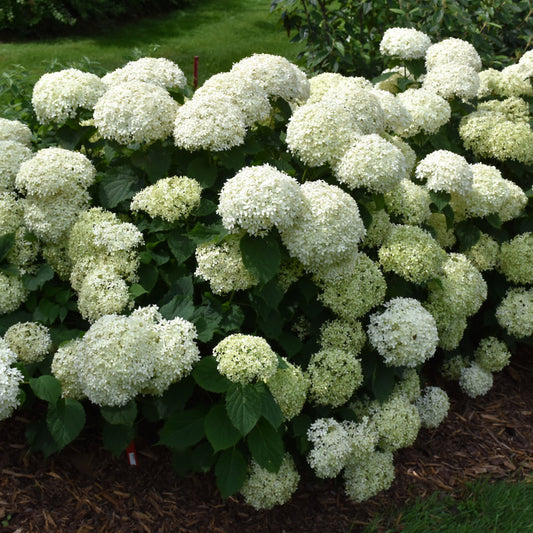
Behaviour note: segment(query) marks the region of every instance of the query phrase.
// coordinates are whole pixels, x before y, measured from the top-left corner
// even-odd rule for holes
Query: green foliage
[[[430,2],[404,1],[332,0],[272,0],[270,9],[279,13],[281,22],[293,42],[304,42],[305,50],[299,54],[310,72],[334,72],[371,78],[376,77],[384,69],[379,50],[379,44],[385,30],[391,27],[415,28],[429,35],[434,43],[449,37],[461,38],[473,44],[488,67],[500,68],[512,61],[515,53],[521,54],[530,47],[533,37],[530,21],[533,11],[533,3],[529,0],[514,1],[498,0],[494,2],[458,0],[434,0]]]

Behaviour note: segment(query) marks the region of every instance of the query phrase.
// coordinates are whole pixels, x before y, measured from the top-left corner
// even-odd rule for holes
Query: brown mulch
[[[2,532],[31,533],[145,532],[150,533],[226,532],[325,533],[359,531],[372,520],[400,505],[439,490],[449,491],[461,489],[465,482],[487,476],[492,479],[533,480],[533,351],[524,348],[508,367],[495,376],[494,388],[484,397],[471,399],[447,384],[452,403],[451,415],[435,430],[422,430],[414,446],[397,452],[395,460],[397,475],[391,489],[361,504],[353,503],[344,496],[342,483],[333,481],[304,480],[290,502],[270,511],[255,511],[236,496],[222,501],[211,475],[198,475],[180,478],[173,473],[166,449],[138,445],[138,467],[129,466],[124,457],[114,458],[102,448],[97,436],[93,440],[87,435],[46,462],[37,456],[28,454],[24,438],[24,420],[16,416],[0,423],[0,523]]]

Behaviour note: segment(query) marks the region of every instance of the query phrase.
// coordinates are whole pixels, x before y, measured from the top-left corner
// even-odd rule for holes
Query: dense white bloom
[[[133,81],[139,81],[153,84],[166,89],[185,88],[187,81],[183,72],[177,64],[168,59],[164,58],[143,57],[137,60],[131,61],[122,67],[110,72],[103,76],[102,81],[105,85],[110,86]]]
[[[160,217],[170,222],[187,218],[200,204],[201,194],[202,189],[200,185],[196,180],[183,176],[174,176],[167,178],[158,180],[155,184],[147,187],[138,192],[133,198],[129,208],[133,211],[143,211],[149,214],[151,218]]]
[[[311,182],[306,182],[300,188],[304,201],[302,214],[291,227],[283,231],[281,236],[284,244],[292,257],[296,257],[308,270],[315,270],[325,267],[350,256],[357,250],[357,245],[363,238],[366,232],[359,211],[356,201],[348,194],[338,187],[328,184],[321,180]]]
[[[325,99],[318,102],[301,106],[293,114],[288,123],[286,141],[289,150],[301,160],[309,166],[320,166],[326,164],[335,165],[349,148],[355,138],[359,134],[359,130],[353,119],[352,113],[339,103]]]
[[[369,211],[372,217],[370,226],[367,226],[367,233],[361,245],[364,248],[376,248],[382,245],[391,227],[391,222],[389,214],[385,209],[376,209],[374,205],[370,204],[365,207],[369,207]]]
[[[482,63],[479,55],[473,45],[461,39],[453,38],[448,38],[437,43],[433,44],[427,49],[425,59],[427,72],[439,68],[447,68],[450,63],[455,64],[459,64],[473,69],[478,73],[481,69]]]
[[[421,396],[420,379],[417,369],[411,368],[404,368],[402,375],[401,380],[395,384],[391,393],[391,397],[401,395],[407,398],[411,403],[416,401]]]
[[[283,358],[284,365],[278,367],[274,375],[265,382],[282,412],[285,420],[290,420],[300,413],[305,403],[309,386],[309,380],[300,367],[293,365]]]
[[[422,363],[434,355],[438,341],[438,334],[435,320],[431,314],[423,308],[418,300],[411,298],[394,298],[385,304],[385,311],[381,313],[376,313],[371,316],[367,332],[371,343],[385,360],[386,364],[394,366],[404,366],[412,368]]]
[[[361,353],[366,341],[366,335],[360,321],[348,321],[340,319],[336,319],[324,323],[321,327],[320,332],[320,344],[323,349],[338,348],[357,356]]]
[[[442,304],[437,298],[434,302],[425,302],[424,306],[434,317],[436,321],[439,337],[439,347],[449,351],[457,348],[464,334],[467,327],[467,322],[465,314],[457,313],[454,309]]]
[[[319,273],[317,281],[322,290],[317,297],[337,315],[347,321],[354,321],[363,316],[370,310],[383,302],[387,286],[384,276],[378,265],[363,253],[357,253],[348,260],[341,264]]]
[[[459,63],[454,63],[450,62],[436,68],[427,72],[424,78],[423,87],[434,92],[439,95],[448,100],[456,97],[466,101],[473,99],[477,96],[480,84],[480,80],[477,71],[473,67]]]
[[[32,151],[26,146],[19,142],[11,140],[0,140],[0,191],[14,191],[15,179],[17,174],[22,163],[32,157]]]
[[[0,141],[8,140],[18,142],[27,146],[30,144],[32,137],[31,129],[25,124],[16,120],[11,120],[4,118],[0,118]]]
[[[426,223],[434,230],[435,237],[443,249],[450,248],[454,246],[457,241],[453,227],[448,227],[448,221],[444,213],[436,212],[431,214]]]
[[[476,244],[464,252],[464,254],[480,272],[491,270],[495,267],[499,256],[499,246],[498,242],[488,235],[484,233],[481,233],[480,237]]]
[[[416,226],[393,224],[390,231],[378,252],[379,260],[385,272],[392,271],[409,281],[421,284],[439,276],[443,264],[446,259],[446,253],[435,239],[425,230]]]
[[[447,393],[442,389],[438,387],[426,387],[420,397],[416,400],[415,405],[418,411],[420,418],[422,427],[429,428],[435,428],[439,426],[441,422],[445,419],[448,413],[450,405],[449,399]]]
[[[527,289],[522,287],[508,289],[503,299],[496,309],[495,315],[498,322],[511,336],[518,338],[524,338],[533,335],[533,288]]]
[[[235,383],[249,383],[257,380],[262,381],[267,381],[274,376],[278,367],[278,357],[264,338],[258,336],[241,334],[228,335],[213,348],[213,354],[217,361],[217,367],[219,372]]]
[[[78,351],[83,344],[82,339],[74,339],[60,345],[54,355],[51,366],[52,375],[61,382],[62,393],[62,397],[81,400],[86,397],[83,391],[83,386],[79,378],[76,366],[79,355]]]
[[[394,188],[402,180],[406,178],[410,170],[401,150],[394,145],[377,134],[371,134],[358,137],[335,168],[335,175],[340,182],[345,184],[351,189],[362,187],[374,192],[386,192]]]
[[[409,137],[421,132],[429,134],[435,133],[440,127],[448,122],[451,116],[451,109],[449,103],[443,98],[433,91],[423,88],[416,89],[412,88],[396,95],[400,102],[408,111],[413,119],[408,128],[396,132],[403,137]]]
[[[19,385],[24,379],[22,373],[17,369],[9,366],[16,361],[17,356],[9,347],[6,342],[0,337],[0,421],[9,418],[20,403],[19,392]]]
[[[323,99],[326,94],[340,84],[345,83],[346,77],[339,73],[327,72],[326,72],[315,75],[309,79],[310,87],[310,96],[306,103],[314,103]],[[348,83],[354,84],[362,88],[372,88],[371,82],[365,78],[361,77],[349,77]]]
[[[300,215],[303,208],[303,200],[298,182],[287,174],[268,164],[244,167],[233,177],[226,181],[220,193],[219,202],[217,213],[221,216],[224,227],[231,232],[236,232],[243,230],[252,235],[264,236],[275,226],[281,231],[290,228]]]
[[[9,313],[15,311],[26,299],[28,292],[23,283],[21,277],[7,274],[0,272],[0,315]]]
[[[518,62],[523,76],[528,78],[533,77],[533,50],[528,50],[521,56]]]
[[[92,110],[98,100],[106,92],[106,86],[97,75],[70,68],[58,72],[46,73],[38,80],[33,89],[32,105],[40,123],[63,123],[69,118],[75,117],[79,109]]]
[[[495,337],[490,336],[482,339],[474,353],[476,362],[480,367],[489,372],[499,372],[510,362],[511,355],[506,344]]]
[[[309,398],[318,405],[329,405],[333,407],[338,407],[346,403],[358,387],[362,384],[363,378],[361,363],[354,354],[338,348],[324,348],[312,355],[307,370],[310,381]]]
[[[431,44],[431,40],[429,36],[422,32],[412,28],[393,27],[386,30],[380,43],[380,51],[382,54],[406,60],[420,59],[424,57],[427,50]]]
[[[464,157],[447,150],[437,150],[432,152],[419,162],[416,168],[415,173],[416,179],[424,182],[427,189],[437,191],[455,192],[459,194],[466,194],[472,190],[473,172],[469,164]]]
[[[276,97],[280,97],[290,103],[304,103],[309,97],[310,89],[309,82],[305,73],[292,63],[282,56],[267,54],[253,54],[253,55],[242,59],[233,65],[231,72],[240,76],[250,78],[257,83],[266,91],[269,96]]]
[[[461,355],[455,355],[443,362],[441,369],[441,373],[446,379],[454,381],[458,381],[461,376],[461,372],[469,365],[470,361],[465,356]]]
[[[459,380],[459,384],[462,390],[469,396],[473,398],[486,394],[493,387],[493,376],[491,373],[479,366],[477,362],[472,362],[469,366],[463,369]]]
[[[524,75],[521,65],[517,64],[513,65],[509,65],[502,70],[498,82],[496,90],[496,94],[500,96],[533,96],[533,89],[529,77]]]
[[[36,322],[27,322],[21,323],[19,322],[10,327],[4,335],[4,340],[12,351],[15,352],[19,360],[25,363],[32,363],[40,361],[46,357],[50,352],[52,348],[52,340],[50,336],[49,329],[45,326]]]
[[[522,285],[533,284],[533,233],[527,232],[515,236],[514,238],[501,244],[500,251],[498,268],[505,276],[507,280],[513,283]]]
[[[212,76],[195,92],[194,98],[198,98],[201,96],[209,98],[211,95],[222,94],[229,97],[234,105],[242,111],[246,126],[251,127],[257,122],[261,123],[269,117],[271,110],[271,105],[268,98],[268,95],[264,88],[252,79],[238,75],[233,72],[223,72]]]
[[[431,214],[430,206],[431,202],[429,191],[424,187],[415,183],[408,179],[404,179],[397,184],[395,188],[385,194],[385,202],[389,213],[400,217],[402,223],[412,225],[418,225],[428,220]]]
[[[95,125],[100,135],[106,139],[110,139],[125,145],[132,143],[149,143],[167,138],[172,132],[179,105],[172,98],[165,89],[152,84],[139,81],[132,81],[111,86],[107,91],[96,103],[93,116]]]
[[[257,284],[258,280],[245,267],[240,250],[239,241],[238,237],[225,239],[221,244],[211,243],[200,244],[196,249],[195,255],[197,263],[195,275],[209,282],[211,290],[214,294],[220,294],[229,293],[236,290],[245,290]]]
[[[234,102],[232,98],[222,93],[204,94],[187,101],[176,113],[173,133],[176,146],[191,151],[202,149],[217,151],[223,151],[242,144],[246,133],[245,118],[243,112]]]
[[[385,121],[385,130],[396,133],[406,130],[413,120],[411,114],[395,95],[388,91],[377,89],[372,89],[372,94],[377,98],[381,108],[383,109]]]
[[[394,471],[393,456],[392,452],[388,452],[374,451],[361,459],[348,464],[344,471],[345,489],[349,498],[357,502],[361,502],[370,498],[380,492],[389,488],[393,482],[395,473]]]
[[[292,495],[296,491],[300,478],[294,461],[288,452],[284,457],[281,466],[277,472],[271,472],[261,467],[253,459],[250,465],[250,471],[248,476],[240,490],[241,493],[244,497],[246,503],[252,506],[257,510],[264,509],[271,509],[277,505],[282,505],[289,501]]]

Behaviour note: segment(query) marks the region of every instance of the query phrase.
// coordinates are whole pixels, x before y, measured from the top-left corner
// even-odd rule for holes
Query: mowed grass
[[[389,516],[376,519],[373,524],[364,529],[362,533],[447,533],[533,533],[533,479],[529,482],[511,483],[500,481],[493,483],[486,480],[480,480],[464,486],[464,489],[455,494],[437,492],[423,500],[419,500],[410,506],[392,511]]]
[[[294,62],[300,48],[290,42],[282,27],[278,24],[279,13],[270,14],[271,0],[192,0],[190,6],[182,10],[177,10],[160,17],[144,19],[102,31],[96,29],[94,35],[12,43],[0,43],[0,72],[10,70],[14,64],[22,65],[37,77],[50,70],[51,63],[56,60],[60,65],[83,64],[87,60],[98,63],[104,70],[111,70],[120,66],[137,55],[149,55],[171,59],[179,65],[187,77],[192,82],[194,56],[199,56],[199,80],[200,84],[213,74],[229,70],[234,62],[253,53],[268,53],[281,55]]]

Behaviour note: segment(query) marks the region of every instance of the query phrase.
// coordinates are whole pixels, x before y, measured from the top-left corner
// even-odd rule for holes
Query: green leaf
[[[272,395],[269,389],[263,384],[259,382],[258,386],[262,386],[264,389],[263,400],[263,404],[261,413],[264,418],[276,429],[280,426],[283,421],[283,414],[279,406]]]
[[[131,159],[134,165],[144,170],[150,179],[151,183],[155,183],[159,179],[166,177],[171,163],[171,154],[169,150],[159,144],[155,144],[150,147],[146,153],[136,153]]]
[[[271,472],[277,472],[283,460],[284,452],[285,452],[282,438],[279,432],[265,419],[261,418],[256,425],[251,431],[247,437],[248,446],[253,457],[260,466]]]
[[[28,274],[24,274],[22,278],[23,283],[26,289],[33,291],[41,289],[47,281],[51,280],[54,276],[54,272],[52,268],[46,263],[40,265],[35,275]]]
[[[10,233],[0,236],[0,262],[4,260],[10,251],[13,247],[15,243],[15,233]]]
[[[142,285],[135,283],[128,288],[129,295],[134,299],[135,299],[144,294],[147,294],[149,291],[146,290]]]
[[[209,305],[201,305],[203,306],[196,307],[190,319],[196,325],[198,339],[202,342],[206,342],[210,341],[217,330],[222,317],[223,316]]]
[[[217,484],[223,498],[226,498],[238,492],[241,488],[247,476],[248,470],[247,464],[240,451],[235,448],[231,448],[222,452],[219,457],[215,466],[215,473]]]
[[[172,465],[175,471],[180,475],[184,475],[190,472],[207,473],[211,468],[215,459],[211,445],[206,441],[203,441],[194,447],[185,450],[175,451],[172,454]]]
[[[459,242],[461,251],[465,251],[469,249],[473,246],[478,242],[481,235],[481,232],[478,227],[473,224],[469,221],[462,221],[456,225],[455,229],[455,233]]]
[[[44,419],[41,418],[28,423],[25,432],[25,436],[30,448],[34,452],[41,451],[46,459],[48,457],[60,449],[50,432]]]
[[[191,320],[195,312],[195,308],[192,296],[186,295],[176,295],[167,303],[160,308],[161,315],[168,320],[178,317],[180,317],[186,320]]]
[[[188,233],[188,237],[196,244],[201,244],[209,242],[220,242],[224,237],[228,235],[228,231],[224,228],[222,224],[217,224],[205,225],[198,222],[193,229]]]
[[[116,457],[120,456],[124,452],[135,436],[135,430],[132,425],[112,424],[105,421],[102,433],[104,447]]]
[[[100,408],[101,416],[110,424],[117,425],[132,426],[134,423],[137,416],[137,406],[135,400],[131,399],[126,405],[118,407],[112,406],[104,406]]]
[[[205,434],[212,447],[215,452],[229,448],[233,446],[239,441],[241,437],[240,433],[231,422],[226,411],[225,406],[221,404],[218,404],[213,406],[205,418]]]
[[[372,391],[377,400],[381,402],[388,399],[395,383],[394,372],[391,368],[386,366],[383,364],[378,362],[374,369],[371,384]]]
[[[154,265],[150,263],[141,263],[138,269],[139,278],[139,282],[141,286],[149,292],[154,288],[157,282],[159,276],[159,272],[158,268]]]
[[[227,334],[232,332],[239,331],[245,319],[245,315],[242,309],[237,305],[227,303],[223,307],[224,313],[221,321],[219,325],[220,328],[223,333]]]
[[[231,387],[232,383],[224,376],[219,373],[217,369],[217,362],[214,356],[205,356],[196,364],[192,372],[193,377],[197,384],[204,389],[211,392],[220,393],[226,392]]]
[[[79,401],[68,398],[59,400],[55,405],[49,404],[46,420],[48,428],[53,438],[60,448],[62,448],[74,440],[79,435],[85,424],[86,417],[83,406]]]
[[[186,235],[184,235],[176,231],[170,234],[167,241],[170,250],[179,263],[183,263],[190,257],[194,254],[196,248],[196,244]]]
[[[102,207],[109,209],[115,208],[122,201],[131,199],[143,186],[142,181],[136,176],[126,172],[124,173],[117,172],[116,174],[109,174],[105,175],[99,184],[99,196]]]
[[[161,430],[159,444],[164,445],[171,449],[181,449],[198,443],[204,436],[204,414],[198,409],[192,409],[187,411],[183,411],[175,413],[167,419]]]
[[[451,197],[450,193],[443,191],[434,191],[430,190],[429,192],[432,203],[438,208],[438,212],[442,212],[445,207],[449,204]]]
[[[498,214],[494,213],[495,214],[491,214],[486,217],[487,222],[492,226],[498,229],[502,227],[502,222]]]
[[[195,158],[187,167],[186,174],[189,177],[197,180],[203,188],[209,188],[213,186],[216,181],[217,175],[217,169],[210,164],[209,157],[207,156]]]
[[[279,269],[281,261],[281,252],[277,240],[271,235],[263,238],[253,237],[245,233],[240,242],[240,248],[244,264],[249,271],[262,283],[266,283],[276,275]]]
[[[260,418],[263,408],[263,395],[257,388],[250,384],[236,384],[226,393],[226,406],[229,417],[233,424],[240,432],[242,436],[247,435]]]
[[[216,212],[217,208],[217,204],[210,200],[202,197],[199,207],[193,211],[192,216],[199,217],[207,216]]]
[[[59,400],[62,391],[61,382],[53,376],[49,374],[43,375],[37,378],[30,378],[29,383],[32,390],[39,399],[49,402],[50,404],[54,404]]]

